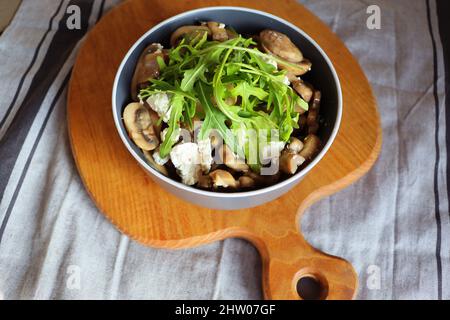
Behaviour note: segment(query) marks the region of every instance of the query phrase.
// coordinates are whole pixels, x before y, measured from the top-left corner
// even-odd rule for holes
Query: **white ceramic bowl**
[[[282,19],[271,14],[256,10],[238,7],[209,7],[186,12],[170,18],[155,26],[147,32],[133,45],[124,58],[117,72],[113,88],[112,99],[112,108],[115,124],[119,134],[125,146],[137,161],[156,183],[169,192],[185,200],[203,207],[228,210],[252,207],[274,200],[293,188],[322,158],[329,149],[335,138],[340,124],[342,112],[342,95],[339,80],[335,70],[330,60],[318,44],[303,31],[294,25]],[[154,42],[159,42],[169,48],[168,41],[173,31],[183,25],[192,25],[200,21],[219,21],[231,26],[240,33],[247,34],[253,34],[265,29],[272,29],[286,34],[301,50],[306,58],[312,61],[312,71],[302,77],[313,84],[316,89],[322,90],[321,116],[324,120],[318,133],[324,145],[323,149],[319,153],[308,165],[291,177],[276,184],[265,188],[246,192],[226,193],[206,191],[185,185],[161,174],[148,164],[139,148],[135,146],[128,136],[122,120],[122,111],[130,101],[130,83],[138,58],[146,46]]]

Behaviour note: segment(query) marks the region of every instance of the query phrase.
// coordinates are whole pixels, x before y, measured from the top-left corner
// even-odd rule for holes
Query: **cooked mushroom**
[[[276,31],[270,30],[263,30],[260,34],[260,38],[262,47],[267,53],[271,53],[277,56],[290,62],[297,63],[303,61],[303,56],[301,52],[292,42],[289,37],[282,33]]]
[[[240,35],[234,30],[226,28],[227,35],[229,40],[237,38]]]
[[[211,31],[213,40],[221,42],[225,41],[229,39],[228,34],[223,23],[213,22],[215,21],[206,22],[208,27]]]
[[[313,89],[310,85],[306,83],[302,80],[301,79],[297,79],[297,80],[292,82],[292,85],[294,89],[302,98],[304,100],[309,103],[310,99],[311,100],[313,93]]]
[[[290,81],[297,77],[302,75],[306,73],[311,70],[312,64],[309,60],[305,59],[304,60],[298,63],[287,63],[279,62],[278,65],[280,69],[287,70],[287,77]]]
[[[315,135],[313,134],[309,134],[304,140],[304,145],[303,149],[298,154],[307,160],[311,160],[318,152],[320,149],[321,142],[319,138]]]
[[[209,35],[211,35],[211,31],[207,26],[203,26],[201,25],[199,26],[183,26],[174,31],[171,36],[170,40],[170,44],[171,44],[173,48],[176,44],[178,39],[182,36],[188,34],[200,34],[201,32],[205,32]]]
[[[219,152],[220,158],[225,165],[230,168],[237,172],[245,172],[249,170],[249,166],[244,162],[246,161],[240,158],[232,152],[232,151],[227,145],[223,144],[222,145],[219,149]]]
[[[144,157],[145,157],[148,162],[153,168],[161,173],[166,176],[168,176],[168,172],[165,166],[157,164],[149,151],[143,150]]]
[[[238,178],[239,185],[240,187],[245,189],[247,188],[251,188],[255,186],[255,180],[248,176],[242,176]]]
[[[303,114],[301,115],[300,115],[298,123],[300,131],[304,131],[302,130],[306,127],[307,121],[307,114]]]
[[[321,92],[317,90],[314,93],[314,97],[310,107],[309,107],[307,119],[308,133],[310,134],[316,134],[319,128],[319,114],[320,108]]]
[[[141,55],[137,63],[131,84],[131,94],[134,101],[138,101],[138,92],[145,83],[150,79],[159,77],[159,65],[157,61],[158,56],[164,59],[167,59],[167,54],[165,50],[164,52],[159,44],[153,43],[146,48]]]
[[[216,189],[218,187],[229,188],[227,187],[233,188],[237,188],[239,185],[238,181],[236,181],[232,175],[227,171],[219,169],[218,169],[208,174],[209,175],[213,181],[213,185]]]
[[[298,153],[303,149],[304,145],[302,141],[294,137],[292,137],[291,136],[290,141],[286,148],[287,148],[287,150],[293,153]]]
[[[274,184],[278,181],[280,177],[280,173],[278,171],[276,174],[270,175],[260,175],[252,171],[245,172],[245,176],[247,176],[253,179],[257,185],[261,185],[266,186]]]
[[[198,181],[197,186],[206,189],[210,189],[212,186],[212,178],[208,175],[200,175]]]
[[[151,117],[149,112],[142,104],[134,102],[136,103],[130,103],[125,109],[123,113],[123,117],[125,126],[131,138],[139,148],[143,149],[148,151],[153,150],[158,146],[159,140],[154,129]]]
[[[147,101],[144,101],[143,103],[145,108],[147,109],[150,115],[151,121],[153,125],[154,131],[155,129],[155,133],[159,138],[161,134],[161,122],[159,122],[160,117],[158,115],[154,110],[152,110]]]
[[[297,170],[298,167],[304,163],[305,159],[305,158],[296,153],[292,153],[290,152],[284,151],[280,157],[280,167],[281,171],[287,174],[294,174]]]

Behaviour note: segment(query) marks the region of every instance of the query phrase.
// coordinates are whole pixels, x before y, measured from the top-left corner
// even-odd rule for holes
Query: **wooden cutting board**
[[[356,60],[335,34],[313,14],[293,0],[287,0],[274,2],[267,0],[234,0],[225,2],[210,0],[170,1],[161,0],[134,0],[124,2],[108,13],[88,35],[79,53],[70,84],[68,103],[68,117],[70,138],[75,161],[86,188],[102,213],[122,232],[142,244],[162,248],[181,248],[192,247],[227,238],[236,237],[247,239],[256,246],[262,256],[263,270],[263,292],[266,299],[300,299],[296,285],[300,278],[309,277],[319,285],[321,299],[349,299],[354,297],[357,289],[357,275],[351,264],[341,258],[328,255],[310,246],[300,232],[299,219],[306,208],[319,199],[346,187],[366,173],[374,163],[379,153],[381,144],[381,130],[375,100],[367,80]],[[133,43],[152,26],[171,16],[196,8],[223,4],[248,7],[270,12],[299,26],[318,42],[332,60],[340,78],[343,92],[344,110],[340,131],[332,147],[322,160],[304,179],[301,183],[286,195],[270,203],[255,208],[237,211],[216,211],[195,206],[179,199],[166,192],[153,182],[124,147],[114,126],[111,108],[111,93],[115,74],[122,59]]]

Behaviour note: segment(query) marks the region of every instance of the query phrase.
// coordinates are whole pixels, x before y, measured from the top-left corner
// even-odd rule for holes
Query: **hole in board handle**
[[[300,298],[304,300],[323,300],[327,298],[328,292],[328,284],[325,277],[319,273],[315,272],[305,269],[298,274],[296,285],[296,291]]]

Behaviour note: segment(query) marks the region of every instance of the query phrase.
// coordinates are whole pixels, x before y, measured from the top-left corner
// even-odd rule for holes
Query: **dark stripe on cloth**
[[[14,106],[21,91],[25,80],[35,63],[40,50],[42,46],[44,41],[51,30],[54,20],[59,12],[63,4],[63,0],[60,0],[59,6],[51,18],[47,29],[43,36],[34,52],[33,57],[28,67],[20,80],[19,85],[16,91],[12,101],[7,110],[5,114],[0,122],[0,128],[4,128],[3,127],[11,112],[13,107]]]
[[[442,272],[441,249],[441,220],[439,208],[438,172],[440,159],[439,140],[439,100],[437,90],[437,81],[438,77],[436,45],[432,27],[430,12],[430,5],[429,0],[426,1],[427,11],[428,27],[432,43],[433,55],[433,92],[435,103],[435,147],[436,151],[434,173],[434,186],[435,208],[435,216],[437,231],[435,252],[437,265],[437,296],[440,301],[442,298]]]
[[[105,4],[105,0],[102,0],[98,14],[97,19],[97,23],[100,20],[103,14]]]
[[[15,117],[2,140],[0,146],[0,157],[1,161],[0,174],[0,199],[2,198],[7,184],[23,144],[35,118],[47,94],[49,89],[57,76],[60,70],[73,50],[75,46],[86,33],[89,27],[89,20],[94,2],[91,0],[71,0],[68,6],[73,5],[79,6],[81,10],[81,30],[71,30],[67,29],[66,22],[70,15],[66,12],[60,23],[57,31],[54,36],[47,53],[39,69],[34,77],[22,104],[18,110]]]
[[[19,179],[19,181],[15,189],[11,200],[8,207],[4,218],[0,227],[0,246],[2,240],[5,229],[16,201],[23,182],[26,175],[28,171],[31,161],[33,158],[36,149],[43,134],[49,119],[60,97],[67,85],[70,78],[71,71],[69,71],[57,93],[54,98],[51,104],[48,112],[41,127],[37,137],[34,143],[31,151],[28,157],[24,168]]]

